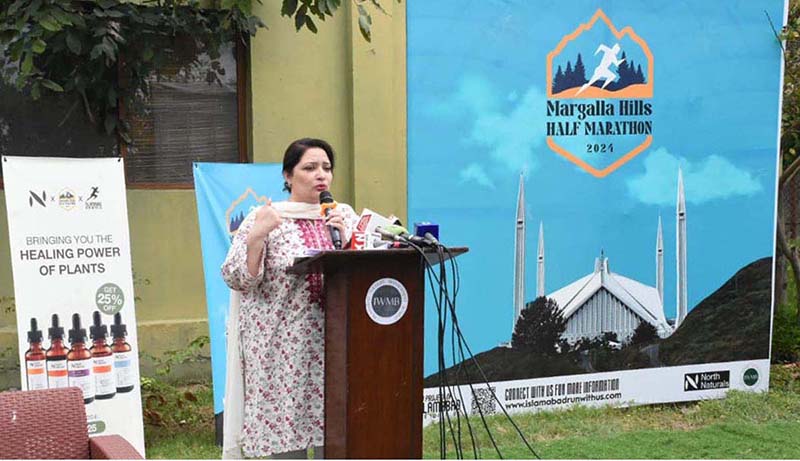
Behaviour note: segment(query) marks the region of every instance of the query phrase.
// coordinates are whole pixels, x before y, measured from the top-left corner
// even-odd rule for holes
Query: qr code
[[[481,413],[484,415],[496,413],[496,400],[494,396],[495,388],[491,387],[492,388],[477,388],[473,389],[473,398],[471,404],[471,414],[477,414]]]

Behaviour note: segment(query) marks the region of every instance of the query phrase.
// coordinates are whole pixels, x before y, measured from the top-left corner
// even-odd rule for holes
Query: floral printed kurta
[[[296,275],[286,271],[296,257],[304,255],[307,249],[332,249],[329,230],[321,219],[300,219],[283,217],[281,224],[268,235],[258,275],[254,277],[248,272],[246,239],[254,222],[255,212],[251,212],[240,226],[222,269],[223,278],[230,287],[241,292],[239,328],[244,377],[244,406],[242,436],[242,451],[246,457],[260,457],[323,445],[324,377],[324,315],[322,303],[322,278],[320,274]],[[348,205],[340,205],[347,229],[342,241],[347,241],[358,218]]]

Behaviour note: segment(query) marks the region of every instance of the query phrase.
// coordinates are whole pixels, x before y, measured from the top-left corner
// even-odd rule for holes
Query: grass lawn
[[[732,391],[725,400],[710,400],[693,403],[644,406],[625,408],[590,408],[578,407],[567,410],[514,416],[515,421],[541,458],[682,458],[686,459],[711,458],[800,458],[800,363],[789,366],[772,366],[770,393],[758,394]],[[167,459],[186,458],[220,458],[220,449],[214,446],[213,414],[211,420],[197,424],[160,427],[148,425],[146,429],[147,457]],[[486,420],[504,458],[533,458],[513,428],[503,417],[493,416]],[[423,435],[423,457],[433,459],[440,458],[438,425],[425,428]],[[498,456],[478,419],[471,419],[481,457],[494,459]],[[473,454],[466,426],[462,421],[462,442],[464,458],[472,458]],[[194,387],[199,402],[208,402],[203,392],[211,393],[209,388]],[[449,459],[456,456],[450,440],[447,454]]]

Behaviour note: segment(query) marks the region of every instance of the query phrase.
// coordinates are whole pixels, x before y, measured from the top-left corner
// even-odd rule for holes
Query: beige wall
[[[358,30],[358,15],[350,2],[344,2],[334,17],[318,23],[318,34],[304,30],[296,32],[292,21],[279,18],[280,2],[266,2],[256,10],[267,22],[269,30],[259,32],[252,44],[251,61],[253,159],[257,162],[280,162],[286,146],[294,139],[307,136],[324,138],[331,142],[338,154],[332,191],[337,200],[350,202],[357,210],[367,207],[386,214],[406,215],[406,108],[405,3],[384,2],[388,15],[373,11],[373,35],[371,44],[365,41]]]
[[[331,142],[338,154],[332,191],[337,200],[350,203],[359,211],[364,206],[385,214],[393,213],[406,220],[406,107],[405,2],[382,1],[389,15],[373,10],[373,35],[371,44],[365,41],[358,30],[358,15],[351,2],[345,1],[333,18],[318,23],[318,33],[296,32],[292,20],[280,17],[280,2],[270,2],[254,7],[270,28],[260,30],[252,42],[250,58],[251,128],[251,155],[255,162],[280,162],[288,142],[300,137],[321,137]],[[201,253],[194,190],[128,190],[128,203],[140,350],[155,355],[185,346],[193,339],[208,332]],[[0,389],[18,386],[15,313],[6,311],[7,303],[0,303]],[[0,195],[0,298],[13,296],[4,195]],[[207,376],[211,368],[194,366],[183,369],[182,374]]]

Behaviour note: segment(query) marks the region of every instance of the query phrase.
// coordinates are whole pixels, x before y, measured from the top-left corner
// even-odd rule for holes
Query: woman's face
[[[291,187],[290,201],[312,203],[319,203],[319,193],[329,189],[333,176],[331,165],[326,153],[322,148],[312,147],[305,151],[300,160],[290,174],[285,174],[285,178]]]

